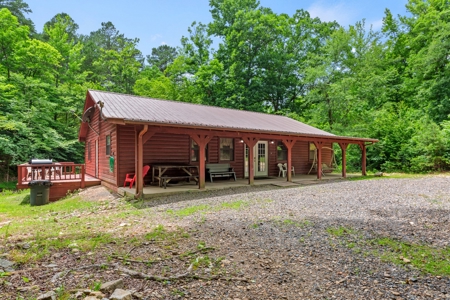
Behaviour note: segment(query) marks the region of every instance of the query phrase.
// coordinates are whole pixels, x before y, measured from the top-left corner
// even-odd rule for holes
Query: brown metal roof
[[[101,100],[104,104],[102,111],[104,118],[109,119],[121,120],[125,123],[132,123],[163,124],[181,126],[192,126],[212,129],[228,129],[234,131],[255,131],[267,133],[280,133],[298,135],[333,137],[340,138],[332,134],[284,116],[261,113],[196,104],[176,101],[162,100],[130,95],[102,91],[90,90],[88,92],[97,104]],[[371,140],[369,139],[359,139],[362,140]]]

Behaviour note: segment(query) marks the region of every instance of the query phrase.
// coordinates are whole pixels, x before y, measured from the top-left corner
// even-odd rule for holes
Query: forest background
[[[139,39],[126,37],[110,22],[104,22],[98,30],[86,35],[79,34],[77,22],[65,13],[56,14],[39,33],[27,15],[31,10],[24,0],[0,0],[0,145],[1,177],[15,172],[14,165],[26,162],[32,157],[51,158],[57,161],[83,162],[84,145],[78,142],[78,131],[87,89],[93,89],[284,115],[338,135],[375,138],[381,141],[368,148],[368,170],[418,172],[448,170],[450,166],[450,2],[443,0],[408,0],[407,15],[395,16],[386,8],[381,31],[368,29],[363,20],[346,28],[335,22],[325,22],[311,17],[307,11],[299,10],[293,15],[277,14],[253,0],[210,0],[211,23],[205,24],[193,22],[186,36],[181,37],[181,47],[161,45],[146,56],[137,49]],[[348,150],[348,169],[360,169],[360,149],[355,146]],[[335,157],[340,158],[338,146]]]

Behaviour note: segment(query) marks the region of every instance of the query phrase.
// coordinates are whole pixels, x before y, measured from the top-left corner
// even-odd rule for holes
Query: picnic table
[[[198,166],[188,165],[183,165],[169,164],[165,165],[152,165],[152,182],[158,179],[158,186],[166,188],[168,183],[172,180],[179,180],[183,179],[188,181],[195,180],[198,184],[198,179],[199,173]],[[165,173],[170,170],[177,170],[176,174],[167,174]],[[157,174],[155,175],[156,170]],[[169,172],[172,173],[174,172]]]

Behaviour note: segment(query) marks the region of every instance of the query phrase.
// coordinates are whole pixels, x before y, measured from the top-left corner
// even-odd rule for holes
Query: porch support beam
[[[259,140],[259,139],[255,137],[245,136],[247,137],[242,137],[243,140],[249,149],[248,158],[248,181],[249,185],[253,185],[254,183],[254,151],[253,153],[254,147]]]
[[[142,142],[144,146],[145,144],[149,139],[153,137],[156,132],[157,131],[151,130],[152,131],[148,130],[143,137]]]
[[[339,143],[340,149],[341,147],[342,157],[342,177],[345,178],[346,178],[346,151],[349,144],[347,143]]]
[[[366,167],[366,145],[364,144],[359,144],[360,147],[362,152],[362,158],[361,156],[362,161],[361,162],[362,176],[367,176]]]
[[[314,141],[313,143],[315,144],[317,153],[317,179],[321,180],[322,176],[322,152],[323,142],[321,141]]]
[[[282,141],[285,146],[286,146],[287,150],[287,181],[290,182],[292,181],[292,149],[297,140],[293,139],[283,139]]]
[[[143,196],[143,138],[146,133],[148,130],[148,125],[144,125],[143,129],[139,132],[137,139],[137,164],[135,172],[136,176],[136,189],[135,196],[139,198]]]
[[[206,155],[206,146],[213,136],[211,135],[195,134],[191,134],[190,136],[197,144],[199,148],[199,179],[198,181],[199,185],[199,189],[205,189],[205,183],[206,173],[205,175],[206,167],[205,163]]]

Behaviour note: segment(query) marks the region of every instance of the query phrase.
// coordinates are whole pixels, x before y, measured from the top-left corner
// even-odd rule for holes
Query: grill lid
[[[52,159],[31,159],[29,162],[29,164],[53,164],[53,163]]]

